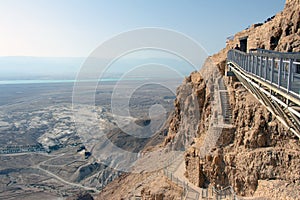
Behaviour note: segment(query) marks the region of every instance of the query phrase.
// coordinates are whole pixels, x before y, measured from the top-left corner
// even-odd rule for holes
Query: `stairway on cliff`
[[[223,118],[224,123],[227,124],[231,124],[232,122],[232,110],[229,101],[229,94],[227,90],[227,87],[225,86],[223,78],[220,78],[218,81],[219,91],[221,107],[222,110],[221,110]]]

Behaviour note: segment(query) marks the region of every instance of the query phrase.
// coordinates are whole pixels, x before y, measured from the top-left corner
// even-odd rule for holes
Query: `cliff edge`
[[[213,187],[220,189],[230,185],[239,196],[257,197],[265,199],[299,199],[300,193],[300,143],[298,138],[284,128],[277,119],[237,81],[224,76],[226,69],[226,60],[227,52],[238,44],[241,38],[247,37],[247,50],[259,48],[285,52],[300,52],[300,0],[287,0],[283,11],[268,19],[264,23],[254,24],[248,28],[236,34],[232,39],[227,41],[226,47],[208,59],[200,72],[194,72],[184,80],[183,84],[178,88],[174,105],[175,109],[169,118],[165,131],[168,135],[164,138],[163,145],[155,147],[178,150],[186,148],[185,157],[185,176],[195,185],[202,188]],[[97,199],[116,198],[116,199],[129,198],[131,193],[138,193],[142,199],[173,199],[180,198],[181,189],[166,179],[160,178],[161,172],[145,173],[127,175],[116,180],[107,186]],[[226,109],[216,108],[221,98],[218,100],[220,89],[225,93]],[[218,113],[219,111],[228,115],[226,119],[220,119]]]
[[[199,132],[196,142],[186,153],[185,159],[186,163],[186,175],[189,180],[199,187],[209,187],[213,186],[220,189],[228,186],[232,186],[237,195],[262,197],[266,199],[298,199],[300,194],[300,146],[299,139],[284,128],[267,109],[256,100],[242,85],[231,78],[224,77],[224,82],[228,91],[232,117],[231,122],[235,131],[221,131],[219,138],[214,148],[201,157],[201,146],[207,135],[207,130],[203,129]],[[300,52],[300,0],[287,0],[284,10],[273,17],[268,19],[263,23],[253,25],[247,29],[235,34],[234,38],[228,41],[226,47],[218,53],[212,56],[215,66],[224,74],[226,70],[226,58],[228,50],[233,48],[240,43],[240,38],[248,38],[247,50],[259,48],[285,52]],[[208,110],[201,115],[209,116],[212,113]],[[208,101],[206,107],[209,107],[210,102]],[[203,120],[199,123],[206,123]]]

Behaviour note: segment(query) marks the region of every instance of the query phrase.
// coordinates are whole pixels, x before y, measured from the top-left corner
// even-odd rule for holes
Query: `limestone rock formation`
[[[284,52],[300,52],[300,0],[286,0],[285,7],[283,11],[268,19],[263,23],[253,24],[248,28],[242,31],[235,34],[233,40],[228,40],[227,43],[226,48],[223,49],[218,53],[213,56],[213,59],[220,69],[224,71],[226,57],[228,50],[232,49],[238,44],[241,38],[248,37],[247,41],[247,50],[259,48]]]
[[[167,179],[166,177],[159,177],[150,184],[142,189],[141,193],[142,199],[149,200],[171,200],[175,199],[179,196],[181,196],[182,190],[182,189],[175,184],[168,180]],[[161,184],[156,184],[159,183]]]
[[[262,25],[258,26],[257,25],[253,25],[248,29],[236,34],[235,40],[248,35],[248,49],[263,48],[277,51],[288,52],[299,52],[300,50],[300,4],[298,0],[293,1],[289,0],[286,3],[285,9],[279,13],[272,19],[271,18]]]
[[[133,199],[156,200],[161,199],[165,200],[169,200],[180,199],[182,192],[182,188],[179,187],[174,183],[170,181],[159,173],[133,173],[127,174],[122,175],[119,179],[117,179],[112,182],[97,196],[96,200],[111,199],[117,199],[115,200],[124,199]]]
[[[300,52],[300,0],[287,0],[284,10],[262,24],[255,24],[243,31],[236,34],[232,41],[228,41],[226,47],[206,61],[205,65],[200,72],[194,72],[184,80],[183,84],[178,88],[175,103],[175,109],[168,120],[169,127],[163,130],[167,135],[163,145],[178,151],[187,148],[185,155],[186,176],[195,186],[204,187],[213,186],[219,188],[225,187],[230,185],[238,195],[262,197],[264,199],[297,199],[300,195],[300,143],[298,138],[286,130],[274,116],[239,83],[224,77],[228,89],[230,106],[232,110],[232,127],[222,127],[213,148],[208,149],[203,157],[201,149],[209,136],[209,131],[212,123],[211,119],[215,114],[213,109],[214,103],[214,89],[216,80],[219,76],[218,71],[224,74],[226,67],[226,60],[227,52],[238,44],[240,38],[248,36],[248,49],[262,48],[279,51],[290,52]],[[132,182],[137,184],[136,189],[141,188],[144,190],[137,192],[145,198],[154,199],[170,198],[164,195],[181,191],[170,185],[167,181],[156,190],[155,186],[159,181],[148,178],[152,176],[141,173],[128,176],[119,180],[113,187],[107,187],[104,192],[100,194],[99,199],[110,197],[120,198],[130,194],[127,192],[132,190]],[[142,186],[138,183],[145,179],[149,181]],[[123,193],[116,194],[117,189],[122,190]]]
[[[186,153],[187,173],[188,178],[194,183],[201,187],[207,187],[208,184],[225,187],[231,185],[238,194],[243,195],[252,195],[257,189],[259,180],[278,180],[285,181],[296,187],[300,182],[300,168],[298,164],[300,161],[300,149],[299,140],[292,134],[286,131],[278,121],[250,94],[244,88],[240,87],[234,93],[236,101],[234,106],[234,123],[236,130],[233,136],[233,140],[228,144],[221,142],[217,144],[215,149],[203,158],[200,158],[196,148],[192,148]],[[226,142],[229,140],[222,140]]]
[[[190,76],[185,79],[183,84],[177,89],[177,96],[174,103],[175,110],[171,121],[169,127],[168,136],[166,139],[168,142],[168,138],[172,138],[172,148],[176,150],[181,150],[190,145],[193,138],[197,136],[197,131],[199,127],[200,116],[202,112],[204,106],[206,93],[206,85],[202,77],[199,72],[193,72]]]
[[[251,94],[238,83],[226,79],[228,84],[228,88],[230,95],[230,101],[232,109],[232,120],[235,127],[235,132],[229,137],[228,133],[223,131],[214,149],[208,153],[203,157],[200,156],[199,145],[201,145],[201,137],[207,133],[200,131],[199,138],[199,144],[194,144],[186,153],[186,175],[188,179],[196,185],[202,187],[206,187],[209,185],[221,188],[229,185],[232,186],[237,194],[246,196],[253,195],[263,195],[278,199],[294,199],[295,195],[299,195],[300,177],[300,146],[299,139],[291,133],[286,130],[265,107],[258,102]],[[267,20],[264,24],[259,24],[253,25],[248,29],[236,34],[233,40],[228,42],[226,48],[222,50],[217,54],[212,57],[218,69],[224,74],[227,52],[239,43],[239,39],[246,36],[248,37],[248,49],[262,48],[279,51],[292,52],[300,52],[300,0],[287,0],[284,10],[271,19]],[[292,193],[284,192],[285,196],[274,193],[274,185],[278,186],[279,191],[286,191],[287,187]],[[263,194],[259,191],[267,185],[271,187]],[[209,115],[211,111],[206,110],[201,113],[202,115]],[[207,104],[211,104],[208,100]]]

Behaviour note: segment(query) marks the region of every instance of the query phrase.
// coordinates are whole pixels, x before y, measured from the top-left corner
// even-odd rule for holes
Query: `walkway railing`
[[[176,177],[174,175],[171,171],[166,170],[168,169],[163,169],[165,170],[163,171],[165,176],[171,181],[173,182],[180,187],[184,188],[183,189],[183,192],[181,196],[181,199],[184,200],[189,190],[191,190],[186,182],[182,181]]]
[[[228,60],[229,60],[234,62],[247,72],[260,78],[260,79],[270,83],[275,86],[285,91],[289,94],[292,94],[299,98],[300,98],[300,53],[285,53],[272,51],[261,49],[251,50],[250,53],[246,53],[236,50],[230,50],[228,53]]]
[[[226,187],[220,190],[217,190],[217,189],[213,187],[212,190],[213,196],[215,196],[217,200],[228,199],[234,200],[238,200],[238,199],[232,187],[231,186],[227,186],[229,187]]]
[[[181,200],[186,200],[190,199],[197,200],[200,198],[200,194],[191,187],[190,187],[188,183],[183,180],[180,180],[180,178],[176,177],[174,173],[178,169],[179,165],[183,162],[183,158],[181,158],[178,156],[174,155],[169,159],[168,164],[163,170],[165,176],[171,181],[180,187],[184,188],[183,189],[183,193],[181,195]],[[189,196],[192,195],[192,197]]]
[[[300,53],[284,53],[260,49],[256,49],[246,53],[236,50],[229,50],[227,57],[227,63],[229,67],[229,70],[233,71],[236,76],[247,89],[284,125],[300,139]]]

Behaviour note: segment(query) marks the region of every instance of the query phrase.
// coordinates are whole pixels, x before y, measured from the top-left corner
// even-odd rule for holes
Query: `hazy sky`
[[[0,56],[58,56],[62,57],[69,56],[77,56],[86,57],[100,44],[104,41],[119,33],[130,30],[143,27],[158,27],[172,29],[183,33],[193,38],[203,46],[209,54],[215,53],[225,46],[226,37],[244,29],[251,24],[258,22],[262,22],[283,9],[285,0],[187,0],[111,0],[104,1],[97,0],[0,0]]]

